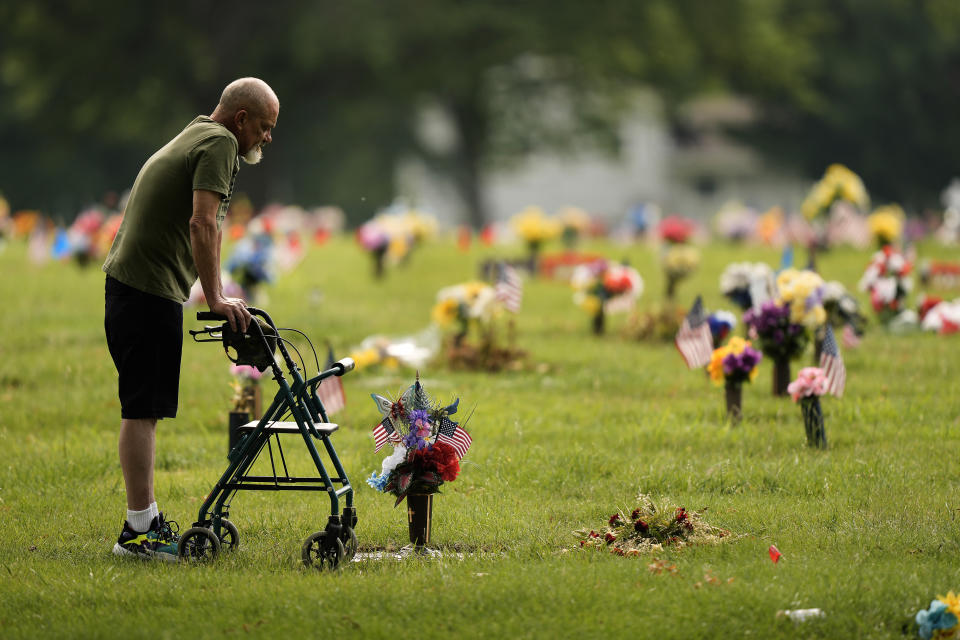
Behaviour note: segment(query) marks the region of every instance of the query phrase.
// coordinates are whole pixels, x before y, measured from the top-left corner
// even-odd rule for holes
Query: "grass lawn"
[[[824,398],[828,451],[807,449],[799,406],[771,394],[772,363],[764,361],[755,384],[745,386],[743,424],[731,428],[724,420],[723,389],[711,386],[702,372],[687,370],[672,344],[638,342],[623,336],[624,316],[608,318],[608,335],[596,338],[565,284],[549,281],[528,281],[517,325],[518,344],[531,353],[526,370],[492,375],[425,367],[420,378],[438,401],[461,397],[461,407],[476,409],[468,425],[474,440],[457,481],[445,485],[434,503],[433,542],[444,558],[364,561],[325,574],[299,566],[300,542],[325,524],[330,502],[316,493],[245,493],[234,499],[230,517],[240,531],[240,550],[206,566],[160,565],[121,560],[109,553],[124,517],[123,485],[116,453],[119,413],[114,370],[103,338],[103,273],[62,263],[30,264],[22,243],[10,243],[0,255],[0,547],[0,638],[278,637],[594,637],[685,638],[767,637],[898,638],[915,613],[938,594],[960,590],[960,338],[921,334],[889,335],[873,322],[859,349],[844,353],[849,378],[843,399]],[[467,255],[440,241],[419,249],[408,265],[374,282],[368,258],[346,237],[312,249],[297,269],[269,287],[267,308],[280,325],[303,330],[320,345],[328,338],[341,357],[369,334],[405,335],[425,328],[437,289],[475,277],[477,263],[495,251],[476,247]],[[158,425],[157,494],[162,510],[189,528],[204,497],[226,466],[229,365],[218,345],[193,344],[184,344],[179,418]],[[344,377],[348,407],[334,418],[342,426],[333,441],[356,488],[361,552],[406,545],[406,511],[362,483],[381,464],[369,431],[379,417],[370,393],[394,395],[413,382],[413,371],[368,369]],[[704,514],[704,519],[735,534],[722,544],[627,557],[578,549],[577,528],[600,528],[617,508],[630,510],[639,491]],[[779,261],[773,250],[716,245],[704,250],[703,266],[679,288],[685,302],[701,291],[707,308],[731,308],[718,291],[719,273],[732,260]],[[661,299],[663,285],[652,249],[598,244],[587,247],[616,259],[627,257],[647,281],[641,308]],[[821,274],[854,289],[870,254],[840,249],[817,257]],[[775,618],[777,610],[822,607],[827,616],[800,624]],[[921,247],[921,256],[957,259],[947,248]],[[766,554],[772,543],[784,554],[777,565]],[[187,309],[185,328],[200,327]],[[651,571],[655,559],[674,570]],[[813,360],[809,352],[792,369]]]

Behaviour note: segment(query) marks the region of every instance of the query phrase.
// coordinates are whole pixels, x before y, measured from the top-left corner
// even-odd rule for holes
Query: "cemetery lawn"
[[[492,375],[428,366],[419,373],[436,400],[459,399],[474,441],[458,477],[434,501],[433,542],[443,559],[363,560],[326,574],[299,566],[300,544],[326,523],[330,501],[317,493],[244,493],[234,499],[230,517],[240,530],[239,550],[205,566],[148,564],[114,557],[110,551],[122,524],[125,494],[116,454],[119,413],[114,370],[103,336],[103,276],[98,263],[83,270],[71,263],[30,264],[23,242],[11,242],[0,254],[0,577],[0,638],[324,637],[685,638],[767,637],[901,638],[916,613],[938,595],[960,588],[960,338],[921,334],[889,335],[873,320],[859,349],[844,352],[849,377],[845,397],[823,399],[829,450],[806,448],[799,405],[771,395],[772,364],[765,359],[755,382],[744,387],[742,424],[733,428],[724,421],[723,390],[710,384],[703,372],[686,369],[672,343],[643,343],[623,336],[624,316],[609,317],[607,336],[593,337],[586,314],[572,304],[570,288],[553,281],[528,281],[516,326],[517,344],[530,353],[527,369]],[[427,244],[378,283],[371,278],[371,262],[348,237],[311,249],[299,267],[268,288],[266,307],[281,326],[303,329],[319,348],[329,339],[340,358],[369,334],[406,335],[426,328],[437,289],[475,277],[479,261],[495,254],[520,257],[520,246],[457,252],[452,242]],[[192,525],[203,498],[226,467],[227,419],[232,393],[227,361],[219,345],[195,344],[186,336],[178,418],[158,425],[156,492],[161,508],[184,529]],[[344,377],[348,407],[333,418],[342,426],[332,439],[356,488],[360,552],[397,549],[407,543],[406,509],[363,483],[387,452],[374,453],[370,429],[379,419],[370,392],[394,396],[414,380],[411,370],[367,369]],[[733,534],[724,543],[633,557],[579,549],[578,529],[600,529],[618,508],[630,512],[640,491],[694,511]],[[733,308],[718,293],[719,272],[732,260],[761,260],[778,265],[776,250],[714,245],[705,249],[701,269],[678,289],[685,307],[699,291],[708,309]],[[585,248],[637,266],[647,285],[638,305],[646,310],[662,299],[663,284],[654,249],[596,243]],[[854,289],[870,254],[845,248],[818,256],[819,272]],[[778,609],[822,608],[825,617],[798,624],[775,617]],[[921,246],[921,256],[956,259],[945,248]],[[285,451],[297,466],[306,450],[292,439]],[[766,553],[771,544],[784,554],[778,565]],[[184,330],[201,326],[187,308]],[[813,360],[809,352],[793,364],[793,373]]]

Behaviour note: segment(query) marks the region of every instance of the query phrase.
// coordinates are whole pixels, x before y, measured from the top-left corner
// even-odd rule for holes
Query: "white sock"
[[[132,530],[138,533],[143,533],[149,530],[153,517],[151,508],[149,507],[141,511],[127,510],[127,521]]]
[[[155,517],[158,517],[159,515],[158,507],[156,502],[154,502],[150,504],[149,508],[151,512],[151,519]]]

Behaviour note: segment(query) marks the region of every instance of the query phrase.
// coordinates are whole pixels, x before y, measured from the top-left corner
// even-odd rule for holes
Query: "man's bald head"
[[[279,108],[279,102],[277,96],[267,83],[257,78],[247,77],[235,80],[225,87],[216,110],[226,115],[232,115],[243,109],[255,115],[261,116]]]

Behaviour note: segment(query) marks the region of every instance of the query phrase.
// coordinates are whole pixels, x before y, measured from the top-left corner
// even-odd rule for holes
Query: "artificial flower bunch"
[[[829,281],[824,283],[822,293],[822,303],[827,315],[827,321],[835,328],[850,326],[857,337],[863,335],[867,320],[860,312],[859,303],[853,295],[847,291],[844,285],[838,281]]]
[[[541,207],[529,206],[511,218],[510,224],[514,231],[526,244],[532,260],[535,260],[544,243],[555,238],[561,234],[562,227],[560,222],[547,216]]]
[[[824,324],[826,320],[826,313],[822,302],[824,281],[816,272],[809,270],[800,270],[788,268],[778,274],[776,281],[779,302],[789,304],[791,309],[791,322],[804,325],[808,329],[813,331]]]
[[[696,225],[693,221],[678,215],[670,215],[660,221],[657,227],[658,234],[661,239],[671,244],[683,244],[688,242],[696,229]]]
[[[891,245],[887,245],[882,250],[875,253],[858,285],[859,289],[869,293],[872,307],[884,323],[887,323],[903,310],[903,306],[906,296],[912,289],[912,279],[909,275],[913,264]]]
[[[666,295],[668,299],[672,300],[675,294],[676,286],[696,270],[700,262],[700,252],[695,246],[680,244],[671,244],[663,254],[662,263],[666,277]]]
[[[868,206],[869,198],[862,181],[858,175],[842,164],[832,164],[827,169],[823,177],[814,184],[801,206],[801,212],[806,219],[811,221],[828,212],[835,202],[845,202],[859,209],[864,209]]]
[[[757,212],[739,202],[729,202],[722,206],[715,216],[713,222],[714,229],[719,236],[731,242],[741,242],[751,238],[754,234],[758,218]]]
[[[589,263],[580,265],[574,269],[570,281],[574,291],[574,302],[592,315],[627,311],[633,307],[636,300],[643,292],[643,281],[639,273],[632,267],[611,262],[605,259],[600,259]]]
[[[894,243],[902,236],[905,217],[903,209],[899,205],[891,204],[879,207],[867,218],[868,227],[877,244],[880,248]]]
[[[720,281],[720,289],[723,295],[729,299],[742,309],[748,309],[761,304],[771,299],[774,295],[774,273],[770,266],[764,263],[736,262],[728,265],[721,274]]]
[[[821,368],[815,367],[806,367],[799,371],[797,379],[789,384],[787,390],[794,402],[799,402],[802,398],[818,397],[827,393],[828,387],[828,381],[824,372]]]
[[[447,406],[435,404],[417,380],[394,402],[380,396],[372,395],[384,417],[374,430],[376,440],[393,444],[393,453],[382,461],[380,474],[372,473],[367,482],[372,488],[396,496],[395,506],[410,494],[437,494],[441,485],[456,479],[460,471],[459,461],[472,440],[460,426],[448,417],[457,411],[459,399]]]
[[[936,640],[955,640],[960,639],[960,595],[951,591],[946,595],[939,595],[936,599],[932,600],[928,609],[922,610],[916,614],[915,619],[918,626],[918,633],[921,638],[928,640],[932,638]]]
[[[707,321],[710,327],[711,335],[714,347],[719,347],[731,332],[737,326],[737,320],[735,314],[729,311],[723,310],[719,310],[712,313],[708,316]]]
[[[493,287],[477,280],[442,288],[437,294],[436,301],[431,313],[432,320],[441,327],[457,326],[456,340],[462,340],[467,334],[471,325],[486,326],[502,310]]]
[[[739,384],[752,381],[758,374],[757,366],[762,358],[762,354],[752,347],[751,342],[739,337],[733,336],[727,345],[716,348],[713,352],[707,368],[711,379],[716,385],[729,384]]]
[[[602,550],[621,556],[633,556],[660,550],[665,546],[681,548],[689,544],[714,544],[729,536],[731,532],[706,524],[699,513],[663,503],[656,505],[648,495],[640,494],[637,500],[638,506],[631,510],[619,510],[610,516],[599,531],[586,529],[575,532],[580,539],[579,547]]]
[[[572,248],[576,245],[578,241],[589,233],[592,223],[589,215],[583,210],[576,207],[565,207],[557,214],[562,227],[561,234],[564,245],[568,248]]]
[[[801,354],[810,339],[804,325],[791,321],[791,303],[769,301],[761,305],[758,310],[750,309],[746,311],[743,318],[751,333],[759,342],[763,353],[774,360],[788,360],[796,357]]]

